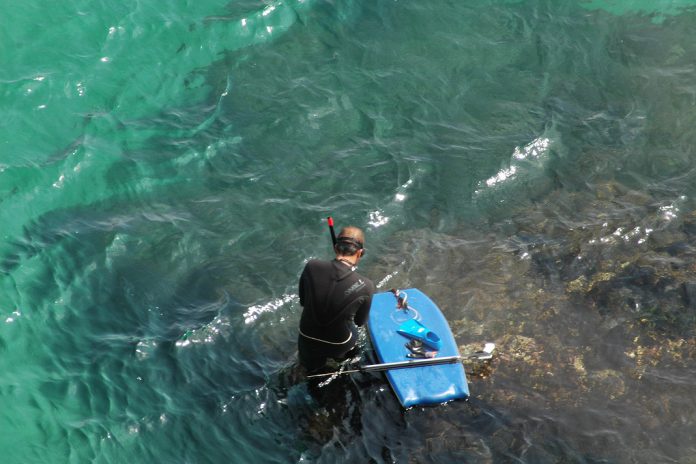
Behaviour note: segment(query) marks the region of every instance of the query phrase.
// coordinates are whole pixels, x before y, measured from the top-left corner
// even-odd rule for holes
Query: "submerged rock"
[[[496,357],[482,369],[470,371],[472,394],[503,409],[543,409],[598,407],[611,404],[626,409],[641,423],[649,424],[655,419],[650,409],[655,377],[696,367],[696,212],[686,215],[683,222],[665,215],[668,210],[653,198],[613,182],[601,185],[593,192],[566,192],[539,205],[526,206],[510,219],[501,222],[496,233],[483,234],[464,228],[460,238],[425,230],[408,232],[394,238],[394,248],[388,255],[400,257],[399,272],[386,271],[395,267],[384,260],[385,274],[392,276],[388,286],[418,287],[432,297],[445,313],[463,354],[476,350],[489,340],[497,344]]]

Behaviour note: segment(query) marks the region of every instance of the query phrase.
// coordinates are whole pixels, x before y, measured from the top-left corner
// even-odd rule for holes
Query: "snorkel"
[[[333,219],[330,215],[327,219],[330,232],[333,245],[335,246],[337,242],[337,241],[334,229],[334,223]]]

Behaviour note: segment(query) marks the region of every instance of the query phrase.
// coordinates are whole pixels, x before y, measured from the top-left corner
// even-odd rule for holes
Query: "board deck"
[[[439,336],[443,343],[437,357],[458,356],[459,350],[445,317],[432,300],[417,288],[403,290],[408,296],[408,310],[398,308],[396,296],[391,292],[376,293],[373,297],[368,322],[368,329],[372,343],[379,361],[383,363],[410,360],[407,356],[410,350],[405,346],[409,339],[396,331],[405,320],[415,319]],[[453,363],[392,370],[386,371],[386,376],[403,407],[408,408],[416,405],[437,404],[470,396],[465,372],[462,363]]]

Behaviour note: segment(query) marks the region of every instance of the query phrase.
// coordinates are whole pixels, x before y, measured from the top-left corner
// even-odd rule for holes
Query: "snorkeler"
[[[320,260],[310,260],[306,265],[299,280],[299,291],[300,303],[303,307],[300,323],[298,342],[299,360],[309,374],[317,372],[325,366],[329,358],[339,361],[346,359],[354,352],[358,334],[357,327],[366,323],[375,287],[372,281],[356,272],[357,265],[365,253],[363,231],[356,227],[350,226],[342,229],[335,241],[334,250],[336,257],[332,261]]]

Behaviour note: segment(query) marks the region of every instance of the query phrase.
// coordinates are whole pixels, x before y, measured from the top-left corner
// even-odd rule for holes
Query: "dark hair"
[[[336,250],[340,255],[351,256],[355,254],[360,250],[363,249],[363,243],[351,237],[343,236],[338,236],[335,247]]]

